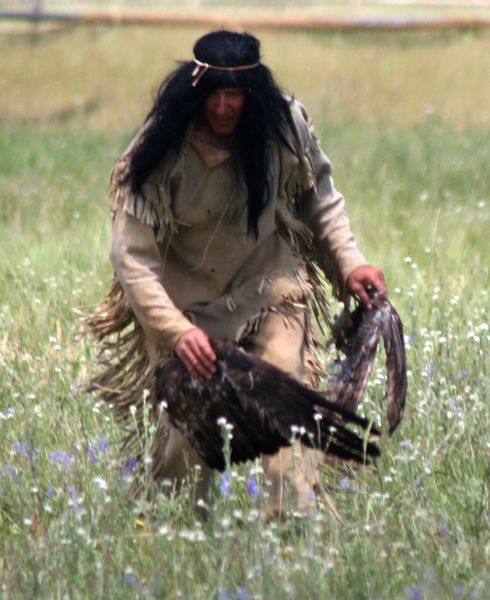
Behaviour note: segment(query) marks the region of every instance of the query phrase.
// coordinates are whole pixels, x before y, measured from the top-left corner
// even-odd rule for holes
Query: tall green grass
[[[336,184],[346,195],[351,222],[366,256],[385,270],[392,298],[405,323],[410,371],[408,406],[399,432],[382,440],[383,455],[377,472],[326,467],[322,509],[308,519],[293,514],[287,521],[263,524],[259,512],[263,485],[259,466],[250,464],[229,474],[230,489],[218,478],[208,505],[209,519],[203,521],[194,508],[192,479],[183,497],[160,494],[153,502],[128,498],[133,466],[117,452],[121,434],[108,410],[82,391],[94,364],[95,349],[76,335],[80,328],[75,308],[101,300],[111,276],[107,255],[110,223],[106,202],[108,172],[148,107],[148,94],[172,57],[187,56],[196,31],[85,29],[45,40],[36,46],[1,39],[2,75],[9,93],[0,99],[0,596],[6,598],[400,598],[486,598],[489,582],[489,411],[488,407],[489,275],[489,181],[488,108],[479,100],[489,87],[479,68],[488,63],[488,37],[454,36],[424,40],[414,37],[329,38],[316,35],[264,35],[264,50],[282,79],[311,110],[324,147],[333,161]],[[383,366],[378,362],[361,411],[383,423]],[[456,78],[444,88],[439,67],[449,59]],[[78,100],[96,89],[98,101],[90,107]],[[58,57],[57,70],[43,61]],[[162,61],[154,59],[160,42]],[[341,522],[328,506],[333,502]]]

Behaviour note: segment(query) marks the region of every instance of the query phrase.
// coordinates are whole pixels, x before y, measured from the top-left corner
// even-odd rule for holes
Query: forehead
[[[210,95],[217,94],[245,94],[245,90],[243,88],[239,87],[218,87],[220,88],[216,88],[210,92]]]

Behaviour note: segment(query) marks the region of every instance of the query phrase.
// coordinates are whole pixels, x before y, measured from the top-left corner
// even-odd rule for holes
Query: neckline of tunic
[[[199,155],[208,169],[213,169],[221,165],[230,159],[233,154],[233,143],[231,143],[229,147],[223,147],[221,148],[209,141],[204,139],[203,135],[199,135],[199,124],[194,121],[189,126],[185,139],[186,143],[196,150]]]
[[[231,151],[228,149],[219,149],[202,140],[198,139],[193,135],[190,140],[190,145],[197,153],[200,156],[207,168],[213,169],[221,165],[230,159],[232,155]]]

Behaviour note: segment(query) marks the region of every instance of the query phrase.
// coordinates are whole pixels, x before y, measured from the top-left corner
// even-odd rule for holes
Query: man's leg
[[[158,484],[168,479],[179,494],[185,480],[191,476],[195,477],[195,499],[201,498],[206,499],[209,481],[213,472],[199,456],[181,432],[170,423],[168,416],[164,411],[160,415],[159,411],[153,414],[153,418],[158,422],[152,449],[152,473],[154,481]],[[156,366],[169,359],[168,354],[162,354],[158,346],[147,337],[145,343],[145,348],[153,365]]]
[[[315,505],[315,495],[313,489],[317,479],[318,452],[304,446],[298,441],[291,447],[282,448],[275,456],[263,455],[264,477],[268,494],[266,509],[267,516],[282,516],[289,507],[303,512]],[[299,311],[292,316],[286,317],[271,311],[262,324],[258,333],[246,346],[246,350],[251,352],[286,372],[302,382],[304,377],[305,311]]]
[[[160,421],[156,434],[155,445],[153,451],[153,477],[158,484],[167,478],[172,483],[179,494],[186,477],[195,476],[195,496],[196,500],[201,498],[206,500],[209,481],[213,472],[198,455],[181,432],[170,423],[166,414],[161,414]]]

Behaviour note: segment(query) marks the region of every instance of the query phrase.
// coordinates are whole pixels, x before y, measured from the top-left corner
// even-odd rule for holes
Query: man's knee
[[[302,380],[304,368],[305,315],[301,312],[290,316],[284,316],[271,311],[262,325],[256,337],[246,349],[297,379]]]

